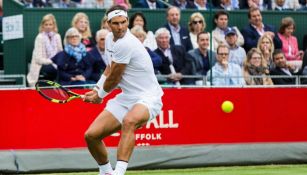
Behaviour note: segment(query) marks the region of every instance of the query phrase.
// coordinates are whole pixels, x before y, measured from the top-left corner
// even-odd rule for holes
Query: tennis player
[[[109,61],[108,67],[92,91],[85,93],[84,101],[92,103],[101,103],[103,98],[117,86],[121,88],[122,92],[112,99],[108,101],[106,107],[93,122],[85,133],[85,138],[90,152],[99,165],[100,175],[124,175],[135,144],[135,130],[148,122],[159,114],[162,107],[162,98],[163,92],[155,76],[151,58],[143,45],[128,29],[128,20],[127,11],[121,6],[116,5],[111,7],[107,12],[108,24],[112,31],[106,37],[106,56]],[[117,152],[117,161],[114,172],[109,161],[107,151],[102,139],[120,130],[122,130]]]

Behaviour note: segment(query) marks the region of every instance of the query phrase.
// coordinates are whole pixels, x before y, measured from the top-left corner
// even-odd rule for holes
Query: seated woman
[[[73,18],[71,26],[77,29],[79,33],[80,33],[82,37],[81,41],[85,46],[88,52],[89,51],[95,46],[95,41],[92,37],[92,35],[89,20],[88,16],[85,13],[79,12]]]
[[[149,54],[152,60],[154,69],[156,74],[158,73],[158,70],[159,68],[162,64],[162,58],[156,53],[152,51],[147,47],[145,45],[145,47]],[[143,44],[146,37],[146,33],[141,26],[135,25],[137,26],[135,26],[131,29],[131,33],[137,37]]]
[[[243,69],[243,75],[247,86],[248,85],[273,85],[273,83],[270,77],[266,76],[269,75],[269,70],[262,54],[261,51],[256,48],[252,48],[247,54],[247,56],[244,62]]]
[[[297,39],[294,35],[293,37],[293,33],[295,29],[295,23],[292,17],[286,17],[282,19],[281,24],[278,35],[282,42],[282,50],[284,53],[288,63],[291,65],[294,65],[296,69],[297,70],[301,69],[302,64],[302,60],[304,53],[302,50],[299,50],[298,45]]]
[[[76,28],[71,28],[66,31],[64,42],[64,50],[51,59],[57,64],[59,76],[58,78],[60,84],[65,85],[70,85],[89,84],[96,83],[88,80],[92,73],[92,68],[90,55],[86,51],[85,45],[81,43],[81,35]]]
[[[189,29],[189,33],[193,47],[193,49],[198,48],[197,37],[198,34],[204,31],[205,31],[206,27],[206,23],[205,19],[201,13],[197,12],[194,12],[190,17],[190,19],[188,23]],[[210,45],[209,44],[208,49],[210,49]]]
[[[145,17],[142,12],[137,12],[133,14],[129,20],[129,29],[131,29],[135,26],[137,25],[141,26],[144,31],[145,31],[146,35],[145,40],[143,42],[144,46],[145,46],[152,50],[152,51],[156,49],[157,49],[157,45],[155,37],[152,31],[149,31],[147,28],[147,22]]]
[[[52,14],[48,14],[43,17],[39,27],[39,34],[36,36],[35,41],[30,68],[27,77],[28,85],[33,88],[35,84],[38,80],[40,74],[44,76],[44,79],[53,80],[57,78],[57,72],[56,65],[52,62],[51,58],[55,56],[59,52],[63,50],[62,42],[61,37],[58,33],[57,23],[55,18]]]
[[[261,36],[258,41],[257,46],[257,50],[258,48],[261,52],[264,58],[264,62],[265,61],[268,68],[270,69],[274,68],[274,65],[272,55],[274,51],[275,48],[274,45],[272,38],[268,35],[264,34],[266,35]]]

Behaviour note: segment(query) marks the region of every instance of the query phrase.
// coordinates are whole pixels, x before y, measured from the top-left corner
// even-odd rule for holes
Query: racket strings
[[[40,87],[40,92],[46,96],[53,99],[62,100],[67,100],[70,96],[65,90],[58,87],[54,87],[49,85],[50,86],[46,86]]]

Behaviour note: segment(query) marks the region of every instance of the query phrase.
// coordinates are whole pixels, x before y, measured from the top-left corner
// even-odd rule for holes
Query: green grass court
[[[135,171],[129,170],[125,175],[307,175],[307,164],[302,165],[277,165],[255,166],[241,166],[219,167],[198,168],[186,169],[180,169],[160,170],[153,170],[139,171]],[[97,172],[70,173],[63,173],[43,174],[39,174],[42,175],[98,175],[98,169]]]

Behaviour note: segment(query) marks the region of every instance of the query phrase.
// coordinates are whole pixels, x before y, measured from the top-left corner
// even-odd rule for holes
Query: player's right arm
[[[104,77],[106,78],[102,86],[95,89],[84,94],[84,101],[87,102],[98,104],[102,102],[103,98],[104,97],[101,98],[98,93],[99,88],[103,88],[104,93],[105,91],[105,97],[109,91],[110,92],[118,85],[121,80],[126,67],[126,64],[121,63],[117,63],[113,61],[110,68],[110,66],[107,66],[102,76],[106,76]]]

